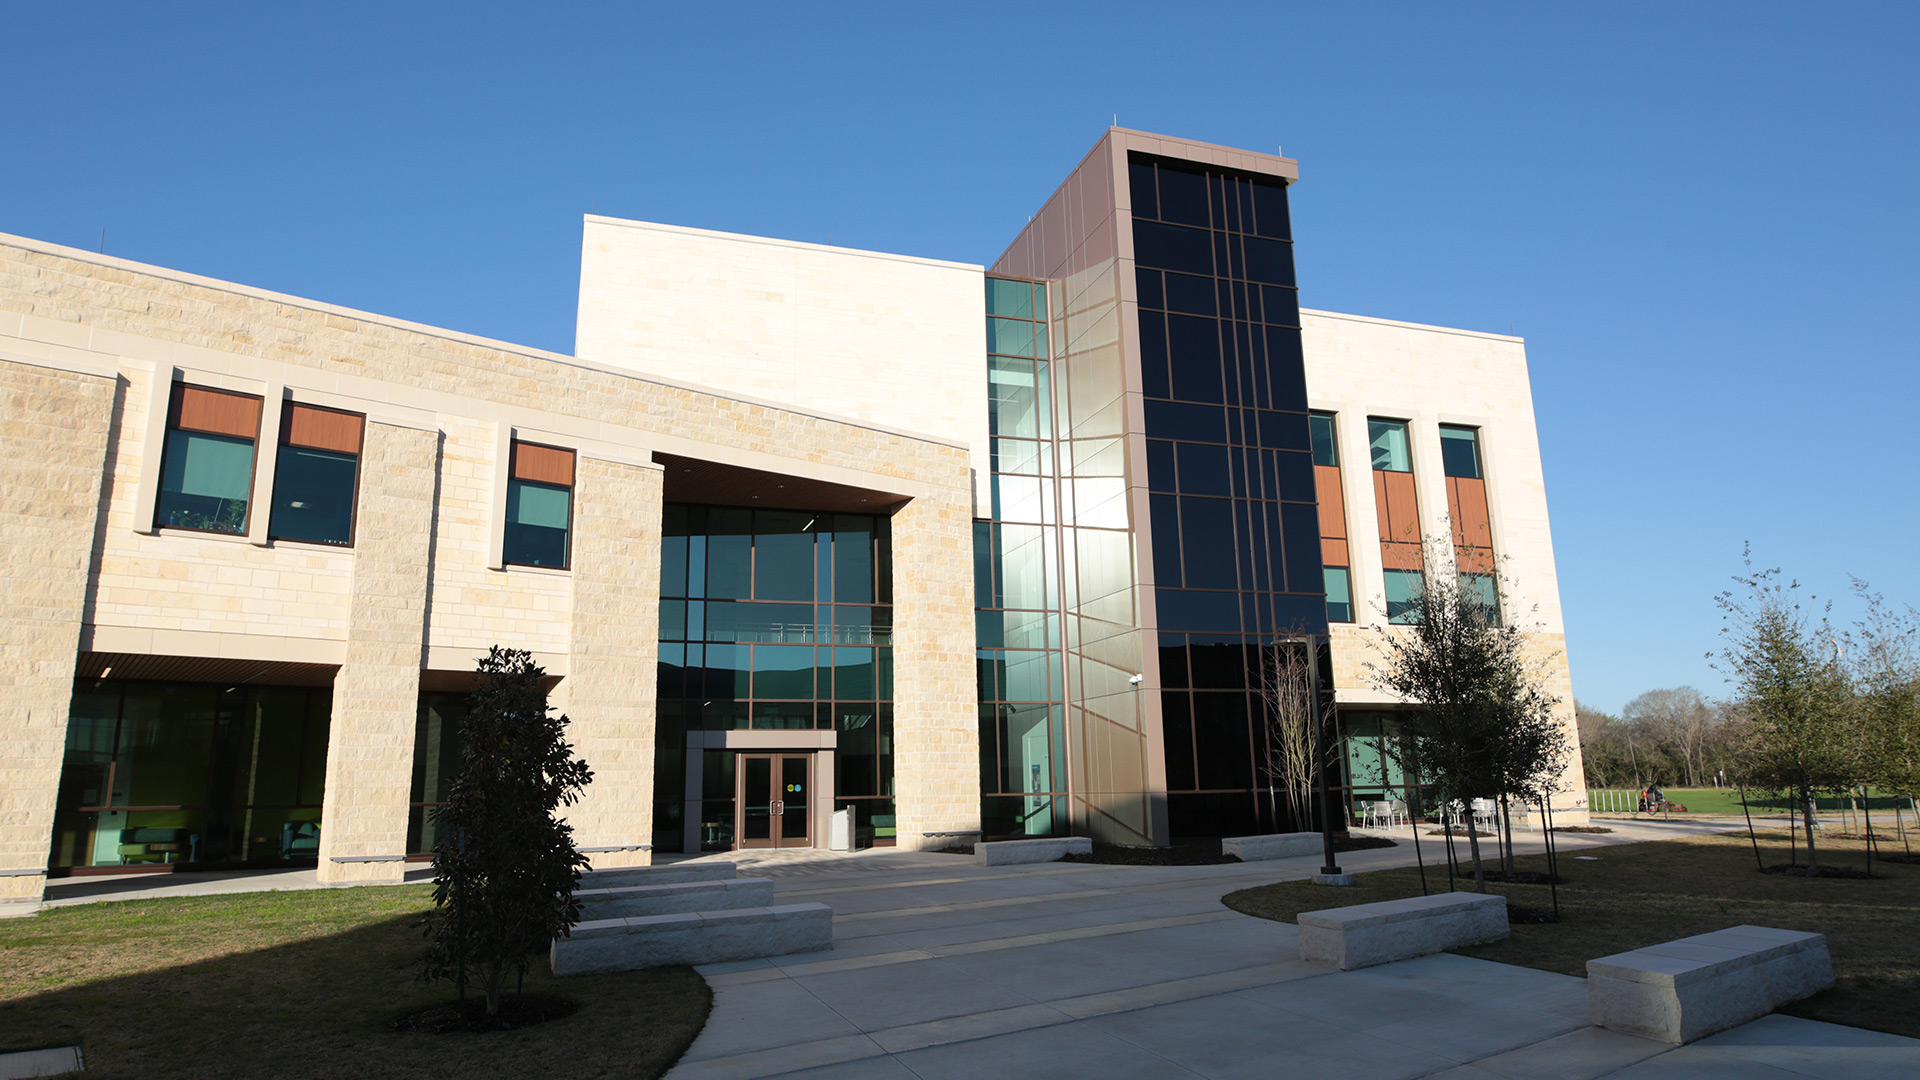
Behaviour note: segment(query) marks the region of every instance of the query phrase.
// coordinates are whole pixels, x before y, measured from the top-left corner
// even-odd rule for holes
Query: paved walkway
[[[954,855],[876,851],[849,855],[779,852],[714,856],[741,864],[741,874],[773,877],[782,902],[822,901],[836,908],[834,948],[827,952],[701,968],[716,994],[713,1017],[669,1080],[765,1077],[918,1080],[987,1077],[1211,1078],[1292,1076],[1384,1080],[1427,1076],[1467,1080],[1715,1078],[1860,1080],[1920,1075],[1920,1041],[1775,1015],[1681,1049],[1588,1027],[1584,979],[1446,954],[1347,973],[1297,961],[1296,927],[1231,913],[1218,900],[1234,888],[1310,876],[1318,859],[1169,869],[1061,864],[986,868]],[[1601,836],[1567,836],[1568,848],[1594,848],[1683,831],[1649,823]],[[1358,871],[1412,862],[1407,846],[1343,854],[1343,866]]]

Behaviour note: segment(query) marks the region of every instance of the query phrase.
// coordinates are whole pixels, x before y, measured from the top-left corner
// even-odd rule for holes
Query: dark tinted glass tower
[[[1280,639],[1325,638],[1326,601],[1287,196],[1297,172],[1290,160],[1112,129],[1089,154],[993,268],[993,272],[1051,280],[1059,299],[1052,313],[1064,644],[1068,806],[1073,831],[1125,843],[1163,843],[1178,836],[1233,835],[1309,826],[1287,821],[1262,769],[1268,736],[1259,694],[1260,651]]]

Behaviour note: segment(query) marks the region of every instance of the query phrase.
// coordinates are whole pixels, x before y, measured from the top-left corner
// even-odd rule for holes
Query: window
[[[155,521],[156,526],[239,534],[246,533],[254,464],[254,454],[261,413],[261,398],[176,383],[170,403]]]
[[[352,545],[358,460],[361,451],[364,418],[358,414],[289,403],[284,412],[275,472],[269,533],[272,538],[348,546]]]
[[[1482,479],[1481,465],[1476,428],[1441,424],[1439,430],[1444,471],[1446,476],[1455,478]]]
[[[571,513],[571,491],[574,475],[574,451],[517,441],[512,444],[503,556],[506,563],[564,569],[568,566]]]
[[[1369,434],[1373,470],[1395,472],[1411,472],[1407,424],[1401,421],[1369,419]]]
[[[1327,600],[1327,618],[1329,622],[1353,622],[1349,567],[1325,567],[1324,572],[1325,588]]]
[[[1489,623],[1497,623],[1499,614],[1498,591],[1494,575],[1490,573],[1462,573],[1459,577],[1459,586],[1465,600],[1481,610]]]
[[[1384,573],[1388,621],[1394,624],[1410,624],[1418,621],[1419,603],[1423,583],[1421,570],[1387,569]]]
[[[1335,438],[1334,417],[1330,414],[1314,413],[1309,416],[1310,432],[1313,461],[1314,465],[1337,467],[1339,462]]]

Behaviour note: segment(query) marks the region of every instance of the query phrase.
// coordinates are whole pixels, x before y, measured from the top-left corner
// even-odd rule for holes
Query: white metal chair
[[[1404,800],[1394,799],[1388,803],[1389,825],[1396,825],[1403,820],[1411,826],[1411,813],[1408,805]]]
[[[1474,799],[1472,805],[1474,822],[1475,826],[1495,824],[1498,817],[1498,807],[1496,801],[1489,799]]]

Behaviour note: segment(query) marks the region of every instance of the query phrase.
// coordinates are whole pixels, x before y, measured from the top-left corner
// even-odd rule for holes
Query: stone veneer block
[[[575,891],[658,885],[691,882],[707,882],[731,880],[737,878],[737,865],[730,862],[710,862],[700,861],[583,872]]]
[[[1503,939],[1509,935],[1505,897],[1462,891],[1300,913],[1298,917],[1300,958],[1305,961],[1333,964],[1343,970],[1352,970]]]
[[[628,464],[581,455],[576,465],[570,581],[571,587],[569,672],[553,696],[553,704],[570,717],[567,737],[594,774],[579,802],[564,812],[579,847],[633,847],[652,840],[663,474],[659,466]],[[597,868],[648,864],[647,850],[600,851],[591,856]]]
[[[0,914],[30,912],[41,902],[65,748],[71,697],[116,394],[113,378],[0,361],[0,492],[0,601],[6,613],[0,620],[0,742],[7,749],[0,757],[0,872]]]
[[[334,679],[317,876],[323,884],[398,883],[404,877],[408,808],[425,627],[439,433],[369,421],[364,430],[345,659]]]
[[[551,946],[551,967],[556,975],[602,973],[680,964],[699,965],[830,949],[832,938],[832,909],[821,903],[600,920],[577,924],[569,937],[556,939]]]
[[[988,866],[1037,863],[1056,861],[1069,854],[1091,855],[1093,841],[1087,837],[1061,837],[1012,841],[984,842],[975,846],[975,860],[978,865]]]
[[[1835,984],[1825,935],[1744,925],[1588,961],[1590,1018],[1596,1026],[1681,1045],[1739,1025]]]
[[[1322,834],[1315,832],[1296,832],[1290,833],[1228,838],[1222,840],[1222,854],[1236,856],[1243,861],[1257,861],[1318,855],[1324,852],[1324,840]]]
[[[742,878],[732,880],[691,882],[634,886],[606,889],[576,890],[574,897],[581,905],[583,920],[591,921],[704,911],[770,907],[774,900],[774,882],[764,878]]]

